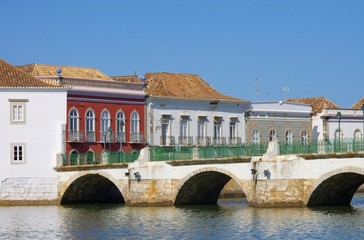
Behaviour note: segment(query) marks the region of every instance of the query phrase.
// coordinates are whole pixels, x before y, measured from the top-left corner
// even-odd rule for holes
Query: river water
[[[350,206],[342,207],[300,208],[249,208],[245,199],[225,199],[219,200],[218,205],[173,207],[130,207],[123,205],[83,205],[61,206],[20,206],[0,207],[0,239],[364,239],[364,194],[360,193],[355,195]]]

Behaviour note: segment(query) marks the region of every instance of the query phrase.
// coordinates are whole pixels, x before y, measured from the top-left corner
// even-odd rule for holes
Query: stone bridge
[[[282,207],[336,205],[349,205],[354,194],[364,182],[364,153],[349,154],[287,155],[277,155],[273,145],[273,150],[260,157],[256,157],[240,159],[220,159],[159,162],[149,161],[147,148],[142,151],[138,160],[125,166],[119,166],[82,169],[75,170],[59,171],[59,200],[60,204],[79,203],[124,203],[131,206],[154,205],[216,204],[222,189],[231,179],[239,185],[246,196],[249,206],[264,207]]]

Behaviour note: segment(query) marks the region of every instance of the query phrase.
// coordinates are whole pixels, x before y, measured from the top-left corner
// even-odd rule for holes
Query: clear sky
[[[52,1],[48,0],[0,0],[0,58],[14,65],[34,63],[90,67],[98,68],[107,75],[132,75],[136,70],[138,77],[147,72],[191,73],[199,75],[217,90],[227,95],[250,100],[281,100],[285,98],[310,97],[323,96],[342,107],[349,107],[364,96],[364,0],[182,0],[121,0],[117,1],[73,0]]]

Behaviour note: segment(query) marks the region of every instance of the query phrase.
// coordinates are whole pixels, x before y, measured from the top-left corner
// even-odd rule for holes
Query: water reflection
[[[294,239],[357,239],[364,238],[364,194],[355,195],[351,206],[345,207],[297,208],[249,208],[245,199],[229,199],[219,200],[218,205],[207,205],[168,207],[130,207],[123,205],[79,205],[57,206],[7,207],[0,207],[0,239],[279,239],[283,238]]]

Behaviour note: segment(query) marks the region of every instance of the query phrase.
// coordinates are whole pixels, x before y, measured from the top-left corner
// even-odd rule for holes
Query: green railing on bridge
[[[193,147],[169,146],[149,147],[149,153],[150,161],[164,161],[187,160],[221,159],[224,158],[240,158],[252,156],[261,156],[267,151],[268,143],[250,144],[245,143],[240,145],[210,146],[197,146]],[[306,142],[296,141],[289,143],[279,142],[280,155],[295,154],[320,153],[339,153],[364,151],[364,140],[350,139],[339,140],[312,141]],[[129,152],[124,151],[96,153],[90,152],[80,154],[75,152],[70,154],[62,154],[61,165],[64,166],[76,166],[102,164],[116,164],[133,162],[138,159],[141,150],[134,150]]]
[[[150,161],[163,161],[186,160],[190,160],[197,159],[201,160],[205,159],[228,158],[234,158],[254,156],[261,156],[267,151],[268,143],[251,144],[216,146],[177,147],[150,147]],[[345,139],[341,140],[335,140],[313,141],[306,142],[298,141],[294,141],[290,143],[279,143],[280,155],[315,153],[334,153],[355,152],[364,151],[364,144],[363,140],[351,139]]]
[[[138,159],[141,150],[134,150],[128,152],[124,151],[110,152],[96,153],[92,152],[82,153],[78,153],[74,152],[70,154],[62,154],[62,166],[82,166],[86,165],[105,164],[113,164],[128,163],[133,162]]]

